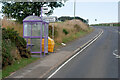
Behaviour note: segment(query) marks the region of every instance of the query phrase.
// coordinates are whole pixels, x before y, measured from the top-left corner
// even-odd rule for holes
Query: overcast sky
[[[102,23],[117,22],[118,20],[118,2],[114,2],[110,1],[112,2],[76,2],[76,16],[77,16],[81,17],[85,19],[89,19],[89,23],[91,24],[98,23]],[[66,2],[64,7],[55,9],[54,12],[54,14],[52,15],[59,16],[74,16],[74,3],[70,1],[69,1],[67,2]],[[97,19],[97,21],[94,20]]]
[[[83,1],[79,0],[76,0],[76,16],[77,16],[81,17],[85,19],[89,19],[89,23],[91,24],[102,23],[117,22],[118,20],[118,0],[89,0],[89,3],[88,0],[81,0]],[[73,0],[68,0],[65,4],[65,6],[60,8],[56,8],[54,11],[53,15],[51,16],[58,16],[56,17],[65,16],[74,16],[74,4]],[[1,11],[1,6],[2,6],[0,3],[0,9]],[[97,21],[94,20],[97,19]],[[0,16],[1,18],[1,14]]]

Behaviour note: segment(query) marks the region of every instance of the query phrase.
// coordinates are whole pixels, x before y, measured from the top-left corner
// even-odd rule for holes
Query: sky
[[[76,14],[75,15],[81,17],[85,19],[89,19],[89,23],[91,24],[104,23],[118,22],[118,2],[76,2],[76,12],[75,10]],[[74,7],[74,3],[70,1],[66,2],[64,7],[60,8],[56,8],[54,11],[53,16],[59,16],[57,17],[64,16],[74,16]],[[97,19],[97,21],[94,20]]]
[[[105,1],[101,0],[88,0],[90,1],[86,0],[76,0],[76,10],[75,8],[76,12],[75,10],[76,14],[75,15],[85,19],[89,19],[89,24],[105,23],[118,22],[118,0],[103,0]],[[58,16],[56,17],[65,16],[74,16],[74,4],[73,0],[67,0],[69,1],[65,2],[65,6],[64,6],[60,8],[56,8],[55,7],[54,12],[51,16]],[[0,11],[1,9],[1,3],[0,5]],[[94,20],[97,19],[97,21]],[[0,16],[1,18],[1,14]]]

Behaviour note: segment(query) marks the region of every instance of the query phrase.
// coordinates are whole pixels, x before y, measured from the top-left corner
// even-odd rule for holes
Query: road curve
[[[118,50],[118,28],[116,27],[105,27],[99,26],[101,27],[96,27],[94,28],[99,28],[103,29],[104,32],[103,35],[100,36],[97,41],[96,41],[87,48],[77,56],[69,62],[59,70],[56,74],[51,77],[54,78],[118,78],[118,59],[113,55],[113,51]],[[48,75],[50,75],[49,73]]]

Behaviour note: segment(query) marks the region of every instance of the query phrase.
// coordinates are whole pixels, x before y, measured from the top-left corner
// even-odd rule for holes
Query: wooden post
[[[54,41],[54,24],[52,24],[52,38]]]

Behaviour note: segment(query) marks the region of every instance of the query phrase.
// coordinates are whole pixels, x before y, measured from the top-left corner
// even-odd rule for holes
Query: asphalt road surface
[[[104,33],[92,44],[77,56],[74,58],[59,70],[56,74],[51,77],[53,78],[118,78],[118,62],[119,58],[118,60],[113,54],[113,51],[118,50],[118,28],[116,27],[105,27],[99,26],[101,27],[96,27],[94,28],[99,28],[103,29]]]

